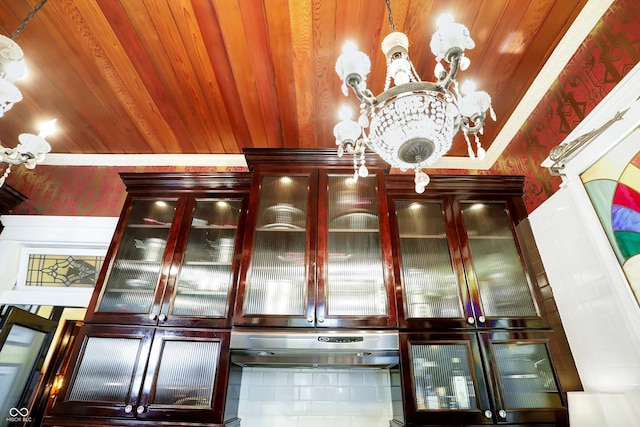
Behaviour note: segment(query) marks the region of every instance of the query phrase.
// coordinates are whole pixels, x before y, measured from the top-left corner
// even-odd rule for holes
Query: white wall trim
[[[107,217],[40,216],[21,215],[1,215],[0,220],[5,228],[0,235],[0,304],[25,305],[57,305],[73,307],[87,307],[94,289],[79,288],[75,289],[29,289],[19,284],[19,280],[24,280],[24,275],[20,276],[20,265],[24,253],[31,252],[53,253],[57,250],[62,254],[72,251],[77,254],[85,251],[92,256],[99,253],[105,254],[112,239],[119,218]]]

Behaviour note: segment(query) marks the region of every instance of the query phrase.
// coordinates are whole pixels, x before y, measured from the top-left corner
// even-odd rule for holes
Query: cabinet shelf
[[[336,228],[332,228],[328,229],[329,234],[330,233],[379,233],[380,231],[379,229],[367,228],[358,229]]]
[[[202,266],[228,266],[232,265],[232,262],[228,261],[187,261],[183,263],[183,266],[195,266],[193,267]]]

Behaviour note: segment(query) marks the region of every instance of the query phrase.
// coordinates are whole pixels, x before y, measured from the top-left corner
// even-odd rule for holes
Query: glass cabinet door
[[[309,293],[310,281],[309,262],[315,260],[315,254],[310,254],[311,240],[316,237],[308,232],[309,176],[262,175],[260,179],[260,189],[255,220],[251,258],[244,285],[244,291],[238,294],[242,301],[242,318],[260,318],[275,325],[292,326],[309,326],[314,320],[311,302],[314,296]]]
[[[163,260],[171,226],[177,206],[177,200],[164,200],[134,199],[129,216],[112,265],[105,283],[95,311],[128,314],[146,314],[150,312],[152,307],[163,264]]]
[[[235,258],[238,223],[242,209],[242,199],[195,199],[193,207],[193,214],[180,269],[175,282],[172,299],[168,302],[165,297],[165,306],[161,309],[160,320],[171,323],[177,317],[200,318],[224,318],[228,316],[230,292],[233,288],[234,273],[232,267]]]
[[[389,318],[390,308],[381,238],[381,226],[379,216],[377,176],[360,177],[356,182],[351,174],[347,175],[329,174],[327,178],[326,236],[323,232],[318,238],[319,298],[317,310],[318,316],[318,326],[339,326],[340,322],[347,323],[350,318]]]
[[[117,417],[134,417],[153,335],[153,328],[112,327],[106,326],[84,326],[80,331],[71,360],[77,360],[74,366],[69,366],[64,378],[63,385],[58,394],[52,411],[53,415],[95,415]]]
[[[489,358],[494,361],[494,386],[497,391],[496,419],[500,422],[521,422],[525,420],[532,422],[552,422],[566,420],[566,409],[556,376],[550,350],[551,334],[544,332],[519,332],[498,331],[482,333]]]
[[[447,236],[445,205],[442,199],[427,200],[419,199],[395,200],[394,205],[397,222],[399,243],[398,248],[403,300],[402,309],[404,323],[414,326],[441,326],[445,327],[470,326],[467,319],[471,314],[469,310],[469,299],[464,274],[462,270],[456,236]]]
[[[224,407],[216,399],[216,392],[225,392],[226,388],[224,374],[228,364],[221,362],[221,354],[228,351],[228,332],[197,330],[176,330],[158,329],[155,334],[150,354],[146,375],[137,409],[137,419],[154,419],[183,421],[189,419],[196,419],[200,422],[216,423],[221,422],[224,415]]]
[[[451,423],[452,419],[457,423],[480,424],[492,422],[492,412],[486,386],[486,382],[480,361],[480,353],[478,341],[474,333],[425,334],[412,333],[400,335],[401,354],[403,369],[409,372],[410,384],[405,384],[405,410],[408,417],[417,423],[428,421],[430,425]]]
[[[460,203],[465,232],[469,247],[470,257],[467,261],[472,267],[473,275],[469,274],[470,282],[477,293],[478,303],[474,306],[479,326],[490,326],[499,327],[512,325],[520,319],[532,318],[533,323],[525,325],[530,327],[539,326],[540,317],[531,290],[528,277],[516,243],[506,203],[502,201],[488,201],[466,202]]]

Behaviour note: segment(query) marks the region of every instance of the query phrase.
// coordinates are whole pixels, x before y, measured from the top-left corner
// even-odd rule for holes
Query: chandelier
[[[367,55],[348,42],[337,60],[335,68],[342,81],[342,91],[346,97],[350,87],[361,103],[359,119],[354,121],[348,108],[344,107],[340,113],[340,122],[335,125],[334,134],[338,148],[338,157],[348,153],[354,157],[354,179],[368,174],[365,162],[365,149],[371,149],[390,165],[403,171],[415,170],[415,191],[422,194],[430,179],[422,168],[433,164],[449,151],[455,134],[461,130],[466,141],[469,157],[483,159],[485,155],[478,134],[482,134],[487,111],[495,121],[495,114],[491,106],[491,98],[485,91],[476,91],[472,84],[457,85],[456,76],[459,70],[466,70],[471,62],[464,54],[465,49],[472,49],[475,45],[466,27],[462,24],[453,22],[451,16],[445,15],[439,19],[436,33],[431,37],[430,48],[436,59],[435,82],[421,81],[408,55],[409,38],[403,33],[395,31],[389,0],[385,0],[391,31],[382,42],[382,50],[386,57],[387,70],[384,91],[375,97],[366,85],[366,76],[370,72],[371,62]],[[448,67],[442,66],[443,59]]]
[[[9,37],[0,35],[0,118],[12,108],[14,104],[22,100],[22,92],[13,84],[25,75],[25,63],[22,49],[14,40],[24,28],[29,20],[40,10],[47,0],[42,0],[26,17],[21,23],[16,31]],[[50,145],[44,138],[53,131],[55,120],[43,124],[38,135],[27,133],[20,134],[18,138],[19,144],[14,148],[3,147],[0,142],[0,160],[8,165],[0,179],[0,186],[3,185],[13,166],[22,165],[29,169],[35,168],[36,164],[42,162],[45,156],[51,149]]]

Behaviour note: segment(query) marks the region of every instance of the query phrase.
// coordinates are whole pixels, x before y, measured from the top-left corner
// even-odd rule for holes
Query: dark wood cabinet
[[[200,177],[200,186],[209,185],[213,188],[204,192],[200,187],[188,191],[181,187],[165,188],[162,177],[157,177],[155,189],[137,190],[136,177],[124,176],[125,183],[129,183],[127,199],[95,293],[89,306],[86,320],[91,323],[154,325],[202,327],[229,327],[234,299],[239,259],[238,250],[242,237],[244,218],[247,207],[249,178],[236,176]],[[227,183],[228,187],[218,188],[222,183]],[[185,176],[185,187],[190,183]]]
[[[393,275],[388,267],[392,264],[387,207],[384,189],[384,170],[372,166],[368,176],[354,178],[353,166],[319,165],[309,160],[304,164],[281,163],[277,157],[267,162],[264,154],[254,166],[254,190],[251,194],[234,322],[236,326],[297,327],[315,327],[388,328],[397,326]]]
[[[237,425],[240,367],[230,365],[229,342],[231,328],[400,329],[400,367],[393,370],[398,380],[392,425],[566,425],[567,415],[564,383],[580,384],[572,363],[555,363],[568,355],[557,349],[569,347],[550,325],[531,264],[530,250],[515,231],[527,215],[522,200],[523,177],[434,175],[424,194],[415,194],[412,175],[388,175],[380,160],[367,158],[368,176],[355,176],[351,161],[304,150],[252,150],[244,152],[251,172],[232,174],[122,174],[128,195],[82,328],[67,366],[64,385],[56,397],[44,425]]]
[[[89,417],[94,420],[102,418],[105,423],[113,418],[164,421],[185,421],[223,423],[227,379],[229,375],[229,331],[212,330],[96,325],[84,325],[80,332],[71,358],[77,362],[69,367],[51,413],[55,418],[74,417]]]
[[[399,324],[401,328],[462,328],[467,329],[500,328],[539,328],[548,326],[534,276],[531,275],[515,231],[515,225],[522,219],[523,211],[520,194],[500,194],[500,184],[496,182],[492,187],[496,194],[485,194],[467,188],[467,195],[455,188],[455,179],[451,176],[438,186],[438,178],[434,176],[436,187],[425,196],[389,191],[389,204],[391,208],[396,279],[402,285],[398,287]],[[518,188],[505,187],[510,192]]]
[[[561,390],[552,360],[557,347],[552,331],[510,331],[502,330],[479,332],[404,332],[400,334],[402,380],[404,393],[404,415],[407,425],[452,425],[513,424],[517,425],[540,424],[568,425],[568,416],[565,398]]]

